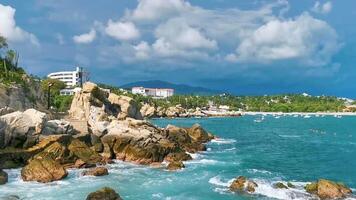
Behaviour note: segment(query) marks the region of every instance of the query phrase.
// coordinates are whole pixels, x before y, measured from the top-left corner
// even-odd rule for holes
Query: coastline
[[[287,113],[283,112],[253,112],[247,111],[249,112],[242,112],[242,115],[266,115],[285,116],[293,116],[297,115],[304,116],[356,116],[356,112],[291,112]]]

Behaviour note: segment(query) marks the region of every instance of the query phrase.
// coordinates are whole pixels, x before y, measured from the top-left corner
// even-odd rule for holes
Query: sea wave
[[[217,186],[225,187],[229,187],[233,181],[233,179],[224,182],[221,178],[220,176],[217,176],[213,177],[209,179],[209,183]]]
[[[257,194],[272,198],[284,200],[303,200],[312,198],[312,196],[306,192],[303,188],[303,186],[308,183],[296,182],[291,182],[295,187],[296,188],[282,189],[278,189],[273,186],[275,182],[271,182],[266,180],[261,179],[257,179],[255,180],[254,180],[258,185],[255,192]],[[282,182],[282,183],[287,184],[286,182]]]
[[[211,143],[222,144],[231,144],[236,143],[236,140],[232,139],[216,138],[218,139],[215,139],[211,140]]]
[[[210,165],[214,165],[219,163],[222,161],[219,161],[211,159],[199,159],[195,160],[185,161],[186,164],[199,164]]]
[[[313,199],[313,197],[308,193],[304,190],[304,185],[308,184],[305,182],[289,182],[292,183],[295,187],[296,188],[282,189],[278,189],[273,186],[277,182],[270,181],[263,179],[253,179],[258,185],[258,186],[253,194],[258,195],[264,196],[269,198],[285,200],[298,200]],[[229,191],[229,187],[234,180],[234,179],[227,180],[223,180],[220,176],[216,176],[209,179],[209,183],[215,186],[214,191],[217,192],[222,193],[220,194],[226,193]],[[281,182],[286,185],[287,185],[287,182]]]
[[[267,174],[271,175],[273,173],[266,170],[252,169],[247,169],[247,172],[255,174],[259,174],[257,173],[262,174]]]
[[[299,138],[302,136],[298,135],[277,135],[284,138]]]

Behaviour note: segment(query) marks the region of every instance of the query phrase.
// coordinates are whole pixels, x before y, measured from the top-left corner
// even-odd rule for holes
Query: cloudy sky
[[[0,35],[5,36],[12,47],[19,51],[21,65],[30,73],[43,76],[52,71],[72,69],[77,64],[89,70],[93,81],[117,85],[140,80],[162,80],[223,90],[238,94],[251,94],[300,93],[305,92],[316,95],[324,94],[351,97],[356,97],[356,12],[355,0],[182,0],[27,0],[0,0]]]

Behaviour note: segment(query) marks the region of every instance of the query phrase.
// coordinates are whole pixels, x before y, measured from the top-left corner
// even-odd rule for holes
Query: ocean
[[[111,187],[117,191],[123,199],[128,200],[150,199],[157,200],[208,200],[265,199],[313,199],[310,195],[303,191],[303,187],[306,183],[323,178],[345,183],[355,191],[356,185],[356,117],[349,116],[340,118],[331,116],[306,118],[289,116],[277,118],[270,116],[262,117],[258,115],[233,118],[156,119],[151,121],[162,128],[170,124],[187,127],[197,123],[201,124],[205,129],[220,137],[207,144],[207,151],[192,155],[194,160],[185,162],[186,168],[182,170],[175,172],[127,163],[119,161],[114,164],[108,165],[109,175],[102,177],[84,177],[80,175],[83,170],[70,170],[67,179],[47,184],[21,181],[20,169],[6,170],[9,174],[9,183],[0,187],[0,199],[12,195],[16,195],[22,199],[31,200],[40,200],[85,199],[88,194],[104,186]],[[255,181],[258,185],[255,194],[236,194],[229,192],[228,187],[234,178],[241,175],[245,176]],[[291,189],[274,189],[273,184],[277,182],[290,182],[297,187]]]

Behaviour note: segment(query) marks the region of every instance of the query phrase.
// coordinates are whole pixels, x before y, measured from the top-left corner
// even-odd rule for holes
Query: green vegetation
[[[115,87],[102,84],[99,84],[100,87],[109,89],[114,93],[121,95],[125,95],[134,98],[137,102],[148,103],[151,105],[158,107],[158,106],[166,108],[169,107],[179,105],[186,109],[194,109],[197,107],[203,108],[213,104],[216,106],[225,105],[229,106],[231,110],[257,111],[264,112],[328,112],[326,111],[335,112],[341,111],[345,106],[345,101],[336,97],[324,96],[315,97],[298,94],[275,95],[261,96],[237,96],[225,94],[221,95],[211,96],[180,95],[175,95],[166,99],[153,99],[153,98],[140,95],[135,95],[125,90]]]
[[[5,38],[1,36],[0,37],[0,81],[3,85],[8,86],[9,86],[14,83],[19,84],[25,87],[26,87],[29,81],[25,76],[26,74],[24,70],[20,67],[18,67],[18,62],[19,54],[14,51],[15,50],[8,49],[8,45]]]

